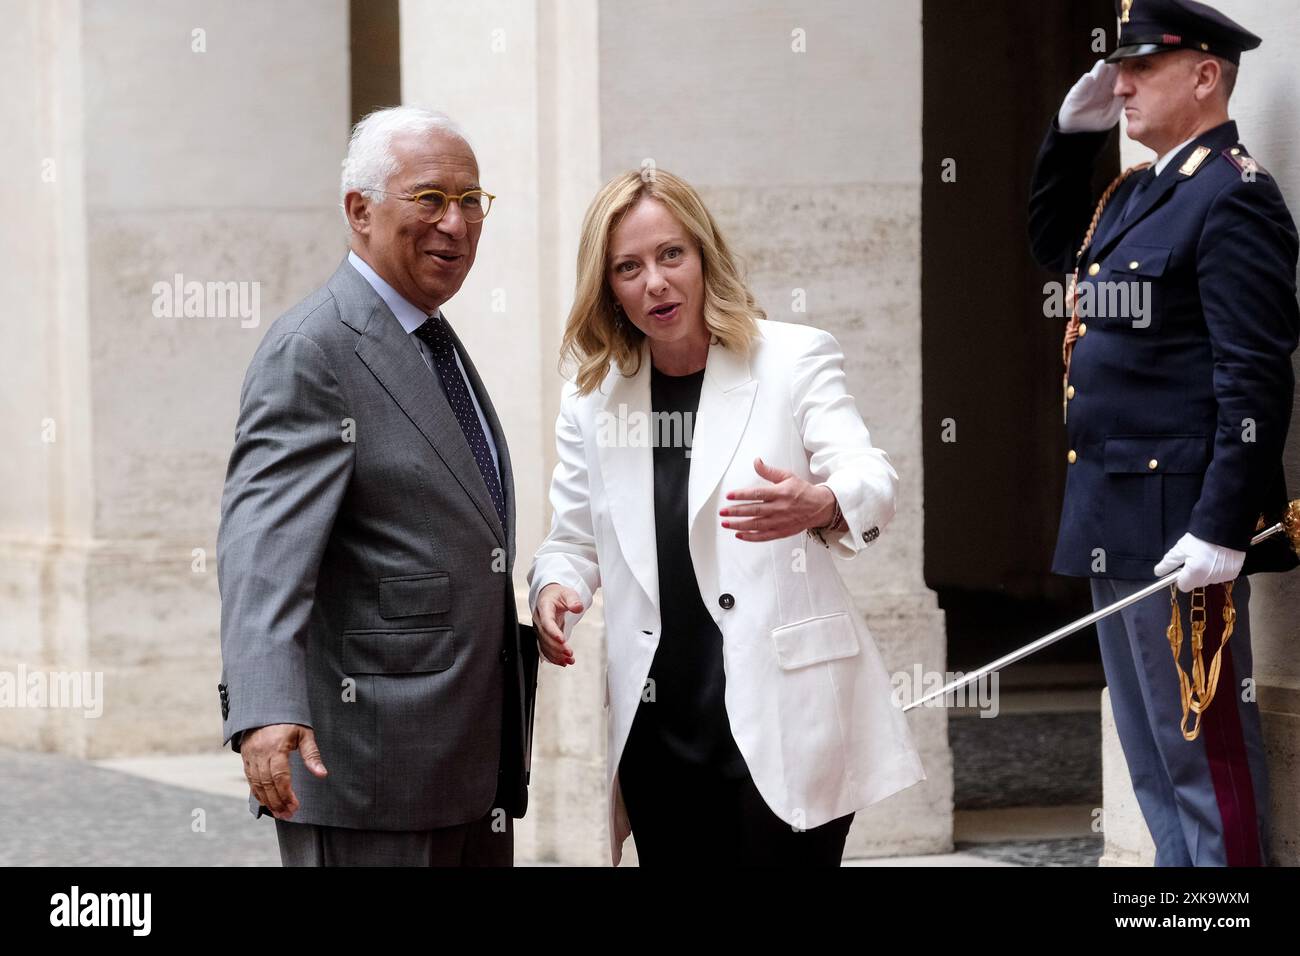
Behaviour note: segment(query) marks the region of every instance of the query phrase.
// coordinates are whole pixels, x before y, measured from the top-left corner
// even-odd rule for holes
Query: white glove
[[[1125,98],[1113,95],[1113,88],[1118,67],[1099,59],[1089,73],[1083,75],[1068,92],[1058,113],[1058,124],[1062,132],[1069,133],[1108,131],[1117,124],[1124,108]]]
[[[1188,533],[1183,535],[1155,567],[1154,572],[1157,577],[1162,577],[1182,567],[1176,583],[1180,591],[1187,592],[1199,587],[1231,581],[1238,577],[1246,556],[1246,552],[1211,544]]]

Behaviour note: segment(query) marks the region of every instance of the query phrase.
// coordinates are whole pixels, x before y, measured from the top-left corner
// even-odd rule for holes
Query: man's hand
[[[1181,564],[1182,570],[1176,581],[1179,590],[1186,592],[1197,588],[1234,580],[1238,577],[1246,556],[1245,552],[1207,543],[1189,533],[1182,536],[1174,546],[1153,569],[1158,578],[1174,572]]]
[[[301,807],[292,788],[288,753],[297,749],[309,771],[318,777],[325,777],[328,773],[322,761],[312,728],[295,724],[274,724],[243,732],[240,741],[240,752],[243,759],[244,770],[252,795],[272,812],[275,818],[288,820]]]
[[[564,638],[564,621],[566,612],[579,613],[584,609],[577,591],[554,582],[545,586],[539,593],[533,615],[533,621],[539,636],[539,645],[543,655],[550,662],[559,666],[566,666],[576,661]]]
[[[722,527],[737,530],[737,539],[754,542],[772,541],[801,533],[806,530],[824,527],[831,520],[836,504],[834,493],[823,485],[815,485],[797,477],[790,471],[769,466],[758,457],[754,463],[756,474],[774,484],[728,492],[725,498],[742,502],[719,509],[722,517],[739,517],[749,519],[744,521],[722,521]]]
[[[1078,80],[1067,94],[1058,113],[1058,124],[1062,132],[1069,133],[1108,131],[1117,124],[1124,108],[1125,99],[1114,95],[1113,90],[1118,67],[1099,58],[1090,72],[1085,74]]]

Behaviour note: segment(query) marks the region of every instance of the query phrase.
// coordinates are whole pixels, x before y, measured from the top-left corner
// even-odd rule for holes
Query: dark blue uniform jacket
[[[1066,430],[1067,480],[1053,570],[1060,574],[1151,580],[1158,561],[1185,531],[1217,545],[1245,551],[1262,515],[1275,522],[1288,497],[1281,458],[1293,406],[1294,378],[1291,360],[1300,326],[1296,294],[1297,230],[1275,181],[1247,156],[1234,122],[1226,122],[1181,149],[1143,192],[1123,223],[1120,216],[1140,177],[1132,174],[1111,198],[1079,268],[1083,328],[1073,350]],[[1107,133],[1063,134],[1054,120],[1037,160],[1031,188],[1029,219],[1032,254],[1041,265],[1064,274],[1075,270],[1076,255],[1097,202],[1089,189],[1093,165],[1107,138]],[[1245,572],[1288,569],[1297,563],[1281,535],[1249,552]]]

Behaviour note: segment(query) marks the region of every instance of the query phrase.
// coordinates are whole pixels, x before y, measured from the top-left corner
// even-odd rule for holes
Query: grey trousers
[[[1237,614],[1235,628],[1224,650],[1218,692],[1202,719],[1200,737],[1186,742],[1179,728],[1181,712],[1179,682],[1166,632],[1171,613],[1169,591],[1159,592],[1096,624],[1114,719],[1138,803],[1156,846],[1156,866],[1258,866],[1266,861],[1269,799],[1267,771],[1259,708],[1248,679],[1253,676],[1249,614],[1250,583],[1243,576],[1234,585],[1233,598]],[[1223,587],[1207,588],[1207,624],[1204,660],[1207,670],[1222,633]],[[1093,578],[1092,585],[1094,608],[1112,603],[1150,582]],[[1190,670],[1190,632],[1187,594],[1178,594],[1184,633],[1183,667]]]
[[[424,831],[392,831],[362,830],[276,820],[276,831],[283,866],[450,866],[513,866],[513,822],[509,815],[499,811],[470,823]]]

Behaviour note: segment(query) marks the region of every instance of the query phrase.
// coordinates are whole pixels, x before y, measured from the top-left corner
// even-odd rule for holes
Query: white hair
[[[376,204],[386,199],[381,191],[397,170],[398,161],[392,150],[394,136],[405,133],[423,134],[435,130],[442,130],[457,137],[469,145],[469,140],[459,124],[443,113],[414,106],[398,106],[376,110],[363,117],[353,128],[346,157],[343,162],[339,198],[344,220],[348,222],[345,202],[348,192],[357,191]]]

